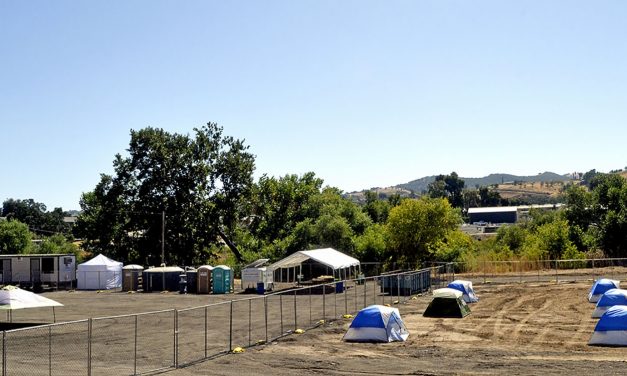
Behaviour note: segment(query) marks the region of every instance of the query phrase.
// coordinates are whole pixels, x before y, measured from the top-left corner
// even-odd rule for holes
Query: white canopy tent
[[[280,273],[277,279],[275,275],[275,282],[294,282],[298,280],[298,276],[303,276],[303,272],[310,277],[313,277],[311,270],[312,263],[317,263],[326,271],[326,275],[331,275],[335,278],[344,279],[348,279],[352,276],[356,277],[360,269],[360,261],[343,253],[331,248],[318,249],[296,252],[289,256],[272,264],[270,268]],[[287,269],[285,279],[281,269]],[[309,265],[309,270],[303,268],[304,263]]]
[[[101,290],[119,288],[121,287],[122,275],[122,262],[115,261],[101,254],[86,262],[79,264],[77,268],[77,288],[80,290]]]
[[[9,321],[12,321],[12,311],[18,309],[49,307],[53,307],[53,313],[54,321],[56,321],[56,317],[54,311],[54,307],[59,306],[64,306],[61,303],[34,293],[21,289],[18,287],[8,285],[0,288],[0,310],[4,310],[8,311],[9,317]]]

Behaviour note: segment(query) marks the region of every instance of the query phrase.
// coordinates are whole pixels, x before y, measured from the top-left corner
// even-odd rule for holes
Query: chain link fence
[[[0,358],[2,375],[136,375],[147,374],[190,365],[229,352],[238,347],[244,348],[270,342],[293,333],[298,329],[308,329],[321,325],[326,321],[339,319],[346,314],[353,314],[370,304],[398,304],[413,295],[430,291],[432,279],[440,284],[437,271],[444,266],[419,270],[294,288],[265,295],[233,300],[194,308],[105,317],[2,331],[2,354]]]

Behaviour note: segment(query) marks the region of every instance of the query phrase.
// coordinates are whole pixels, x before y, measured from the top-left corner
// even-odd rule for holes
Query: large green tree
[[[453,172],[449,175],[438,175],[433,182],[428,185],[428,193],[430,198],[446,198],[454,208],[462,208],[464,204],[463,190],[465,185],[464,180],[459,178],[457,172]]]
[[[210,248],[222,239],[231,249],[237,258],[241,260],[242,256],[232,240],[245,208],[252,184],[252,174],[254,170],[254,156],[250,154],[244,142],[223,134],[223,129],[213,122],[195,130],[193,136],[174,133],[151,127],[132,132],[127,156],[116,155],[113,165],[114,175],[103,175],[94,190],[83,195],[81,201],[82,213],[77,221],[78,231],[86,240],[85,245],[89,248],[124,260],[157,265],[161,261],[162,233],[164,229],[166,262],[187,265],[206,261],[210,254]]]
[[[29,248],[31,247],[31,235],[26,224],[16,220],[0,220],[0,254],[19,254],[28,252]]]
[[[72,228],[62,220],[66,214],[61,208],[56,208],[52,211],[47,211],[46,205],[31,199],[22,200],[18,199],[8,199],[3,202],[1,216],[11,219],[17,220],[28,225],[31,231],[39,234],[48,235],[55,233],[61,233],[69,236]]]
[[[457,231],[458,226],[461,222],[461,217],[459,211],[453,208],[447,200],[442,198],[428,198],[424,197],[416,200],[407,199],[402,201],[400,205],[390,211],[387,224],[387,232],[389,237],[390,253],[391,258],[398,262],[405,262],[416,266],[421,261],[431,259],[441,241],[452,231]]]

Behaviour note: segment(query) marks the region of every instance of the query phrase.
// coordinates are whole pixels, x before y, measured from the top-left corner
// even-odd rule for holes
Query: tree
[[[401,204],[390,211],[387,224],[387,232],[389,237],[390,255],[396,262],[404,262],[416,265],[421,261],[430,259],[438,242],[445,238],[450,231],[454,231],[461,222],[460,211],[454,210],[446,199],[438,198],[423,198],[416,200],[403,200]]]
[[[16,220],[0,220],[0,254],[18,254],[27,253],[31,245],[31,235],[26,224]]]
[[[627,254],[627,180],[621,176],[616,174],[608,174],[595,177],[592,183],[594,187],[593,193],[595,222],[598,227],[598,243],[608,257],[625,257]]]
[[[371,226],[367,228],[365,232],[360,236],[356,237],[355,242],[355,255],[359,260],[367,262],[380,262],[384,260],[385,254],[387,247],[385,225],[375,223]]]
[[[31,231],[42,234],[47,235],[54,233],[63,233],[69,236],[72,228],[63,221],[65,214],[61,208],[56,208],[50,212],[46,212],[46,204],[39,203],[32,199],[22,200],[8,199],[3,202],[2,212],[2,216],[19,221],[28,225]]]
[[[456,172],[453,172],[449,175],[438,175],[434,181],[428,185],[428,189],[429,197],[434,198],[446,198],[453,207],[462,208],[464,203],[463,195],[462,194],[465,184],[464,180],[459,178]]]
[[[115,172],[113,176],[101,175],[101,179],[94,190],[83,195],[81,202],[82,213],[77,222],[77,232],[86,238],[86,247],[128,261],[135,261],[154,265],[160,262],[163,228],[168,261],[184,265],[206,261],[211,254],[211,246],[217,244],[221,237],[240,261],[243,257],[232,240],[244,211],[251,190],[254,165],[254,157],[243,142],[224,135],[221,127],[214,123],[209,123],[204,127],[194,129],[194,136],[168,133],[162,129],[148,128],[132,132],[127,158],[117,154],[113,164]],[[162,221],[165,213],[165,227]]]

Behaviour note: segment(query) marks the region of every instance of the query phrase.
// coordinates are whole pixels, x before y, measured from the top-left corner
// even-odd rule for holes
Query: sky
[[[226,134],[245,141],[256,158],[255,176],[281,176],[312,171],[328,185],[351,191],[401,184],[425,176],[456,172],[462,177],[479,177],[494,173],[531,175],[546,171],[565,173],[595,169],[605,171],[627,167],[627,22],[627,1],[398,1],[274,0],[260,1],[46,1],[0,0],[0,200],[31,198],[52,208],[79,209],[80,194],[93,190],[103,173],[112,174],[114,155],[128,150],[131,129],[157,127],[173,133],[189,134],[207,122],[218,122]]]

